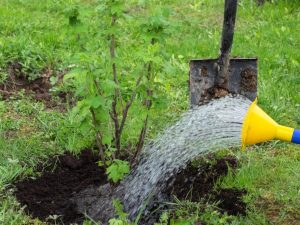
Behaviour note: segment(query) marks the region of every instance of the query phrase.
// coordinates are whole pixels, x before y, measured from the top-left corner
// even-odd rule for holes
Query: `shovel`
[[[190,102],[191,106],[198,105],[202,105],[207,103],[213,99],[223,97],[229,94],[237,95],[238,94],[245,96],[251,100],[254,101],[257,95],[257,58],[230,58],[230,53],[233,41],[235,23],[237,7],[237,0],[225,0],[224,18],[220,52],[220,56],[216,59],[212,59],[190,60],[190,67],[189,83],[190,89]]]

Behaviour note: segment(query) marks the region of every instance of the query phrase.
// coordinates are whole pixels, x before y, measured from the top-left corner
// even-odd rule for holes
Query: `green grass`
[[[92,53],[97,47],[97,35],[98,23],[101,17],[95,10],[98,4],[96,0],[79,0],[75,1],[51,0],[40,1],[34,0],[0,0],[0,81],[7,77],[7,64],[12,61],[21,62],[24,67],[24,72],[33,79],[37,77],[47,68],[52,70],[52,77],[74,66],[74,55],[81,53]],[[300,16],[300,5],[298,1],[280,1],[276,4],[267,3],[262,7],[257,7],[254,1],[244,0],[239,3],[236,32],[232,54],[236,56],[259,58],[259,105],[277,121],[292,127],[300,127],[300,78],[299,74],[300,62],[299,48],[300,44],[299,28]],[[30,220],[23,212],[10,191],[15,180],[27,176],[35,176],[33,168],[38,162],[42,162],[48,155],[58,154],[66,150],[78,150],[90,144],[93,137],[79,137],[68,117],[54,110],[46,110],[42,104],[24,97],[20,100],[0,101],[0,224],[28,224]],[[160,3],[146,3],[150,9],[162,3],[171,9],[170,25],[169,30],[172,34],[166,37],[164,73],[168,75],[162,82],[168,89],[167,107],[157,112],[150,121],[150,137],[154,137],[162,128],[188,108],[188,61],[193,58],[214,58],[218,56],[223,12],[223,0],[189,0],[185,1],[169,0]],[[241,158],[242,166],[235,176],[229,176],[219,182],[221,186],[239,187],[248,189],[248,194],[245,198],[249,205],[247,218],[236,218],[239,224],[300,224],[300,191],[299,175],[300,171],[300,148],[294,145],[272,142],[272,143],[250,148],[246,153],[236,153]],[[78,5],[80,25],[69,26],[69,13]],[[136,4],[137,1],[131,0],[127,4]]]
[[[299,163],[300,155],[299,149],[292,146],[285,145],[279,146],[267,146],[263,148],[257,148],[242,155],[240,154],[242,166],[235,174],[231,173],[218,183],[222,187],[247,188],[248,194],[243,198],[248,204],[250,215],[254,209],[264,213],[270,222],[277,224],[298,224],[300,220],[299,216],[300,208],[299,206],[300,200],[299,192],[300,188],[300,184],[298,179],[300,172],[300,167]]]
[[[63,153],[62,149],[58,145],[53,135],[59,124],[61,123],[62,115],[56,112],[45,112],[42,103],[36,103],[24,98],[25,99],[7,102],[1,102],[0,119],[0,178],[0,224],[29,224],[30,218],[24,214],[21,206],[17,203],[13,194],[13,182],[24,177],[39,175],[34,172],[34,167],[38,164],[43,163],[48,156],[54,154]],[[45,122],[47,125],[46,129],[44,126]],[[40,122],[43,117],[43,123]]]

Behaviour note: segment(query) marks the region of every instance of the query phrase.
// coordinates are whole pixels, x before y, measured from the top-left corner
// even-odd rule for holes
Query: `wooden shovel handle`
[[[219,82],[220,80],[223,84],[226,80],[226,76],[228,72],[230,58],[230,54],[233,41],[234,31],[236,16],[238,0],[225,0],[224,15],[223,27],[221,43],[221,50],[220,48],[221,53],[219,59],[219,64],[220,68],[219,73]]]
[[[239,0],[225,0],[224,16],[223,27],[222,36],[221,51],[221,55],[226,54],[230,54],[231,49],[233,40],[235,23],[236,18],[237,6],[237,1]]]

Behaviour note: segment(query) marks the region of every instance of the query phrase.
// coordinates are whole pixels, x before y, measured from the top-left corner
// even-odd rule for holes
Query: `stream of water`
[[[153,141],[149,143],[144,147],[142,157],[138,164],[115,190],[111,191],[112,188],[108,186],[102,187],[97,190],[87,191],[88,195],[96,197],[89,197],[84,193],[78,196],[77,205],[83,206],[79,211],[83,211],[96,220],[106,220],[113,215],[112,198],[119,198],[122,202],[126,211],[131,219],[139,213],[149,197],[150,196],[158,196],[164,188],[169,178],[174,174],[185,167],[187,163],[196,157],[211,152],[232,147],[236,147],[241,146],[241,134],[243,121],[250,105],[251,101],[241,96],[231,97],[227,97],[215,100],[206,105],[196,107],[183,114],[175,124],[169,127],[163,132]]]
[[[241,133],[243,120],[250,105],[251,101],[241,96],[236,97],[227,97],[213,101],[206,105],[197,107],[184,113],[177,123],[166,129],[156,140],[145,146],[143,158],[138,165],[124,181],[121,186],[123,195],[122,199],[126,211],[130,213],[131,217],[135,216],[141,208],[148,196],[152,195],[156,195],[163,189],[166,182],[171,175],[178,172],[180,169],[184,168],[187,162],[200,155],[210,152],[231,147],[241,146]]]

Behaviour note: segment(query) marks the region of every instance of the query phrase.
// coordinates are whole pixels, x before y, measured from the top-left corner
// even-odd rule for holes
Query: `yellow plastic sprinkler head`
[[[300,130],[298,130],[284,126],[280,125],[276,122],[261,109],[257,105],[257,98],[249,108],[243,123],[242,132],[242,146],[244,150],[247,145],[251,145],[268,141],[275,139],[291,142],[295,143],[300,144]]]

